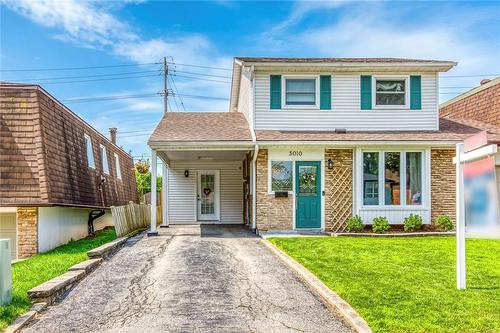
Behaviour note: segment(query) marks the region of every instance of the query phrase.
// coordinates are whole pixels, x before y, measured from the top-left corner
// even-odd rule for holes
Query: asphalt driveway
[[[138,236],[129,240],[124,248],[85,279],[60,303],[49,308],[26,332],[201,332],[351,332],[350,328],[333,313],[262,244],[262,240],[241,226],[177,226],[162,230],[159,237]]]

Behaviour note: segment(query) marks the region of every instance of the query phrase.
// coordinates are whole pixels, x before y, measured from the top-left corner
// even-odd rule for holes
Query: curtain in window
[[[407,152],[406,155],[406,204],[411,205],[422,205],[422,152]]]
[[[315,105],[315,99],[316,79],[286,79],[286,104],[291,105]]]

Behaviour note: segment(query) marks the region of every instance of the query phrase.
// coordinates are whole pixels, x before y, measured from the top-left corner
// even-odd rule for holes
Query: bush
[[[347,230],[350,232],[359,232],[363,231],[364,227],[361,217],[357,215],[354,216],[348,219],[347,224]]]
[[[387,218],[385,217],[377,217],[373,219],[372,229],[374,233],[384,233],[390,229],[390,226]]]
[[[419,215],[410,214],[408,217],[404,218],[404,231],[408,232],[412,232],[421,229],[421,228],[423,224],[422,219],[423,218]]]
[[[450,231],[454,229],[453,221],[452,220],[450,216],[446,215],[441,215],[437,217],[436,222],[437,225],[440,230],[446,231]]]

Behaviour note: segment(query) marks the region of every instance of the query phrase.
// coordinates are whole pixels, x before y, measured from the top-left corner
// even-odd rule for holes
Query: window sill
[[[416,205],[396,206],[397,205],[392,206],[386,205],[374,205],[372,206],[361,206],[360,210],[363,211],[381,210],[402,211],[414,210],[423,211],[427,211],[430,209],[424,206]]]

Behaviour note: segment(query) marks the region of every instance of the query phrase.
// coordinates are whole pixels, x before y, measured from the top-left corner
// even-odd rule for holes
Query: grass
[[[73,265],[88,259],[86,252],[89,250],[116,239],[116,235],[114,229],[106,229],[96,233],[96,237],[91,237],[69,242],[68,244],[58,247],[48,252],[34,256],[30,258],[12,265],[13,293],[13,298],[12,303],[6,306],[0,306],[0,332],[20,315],[28,310],[31,306],[31,302],[27,295],[28,290],[65,272]]]
[[[467,289],[463,291],[456,290],[455,259],[455,237],[380,238],[360,237],[315,237],[313,238],[274,238],[269,240],[294,258],[353,306],[375,332],[500,332],[500,241],[488,239],[467,239]]]

